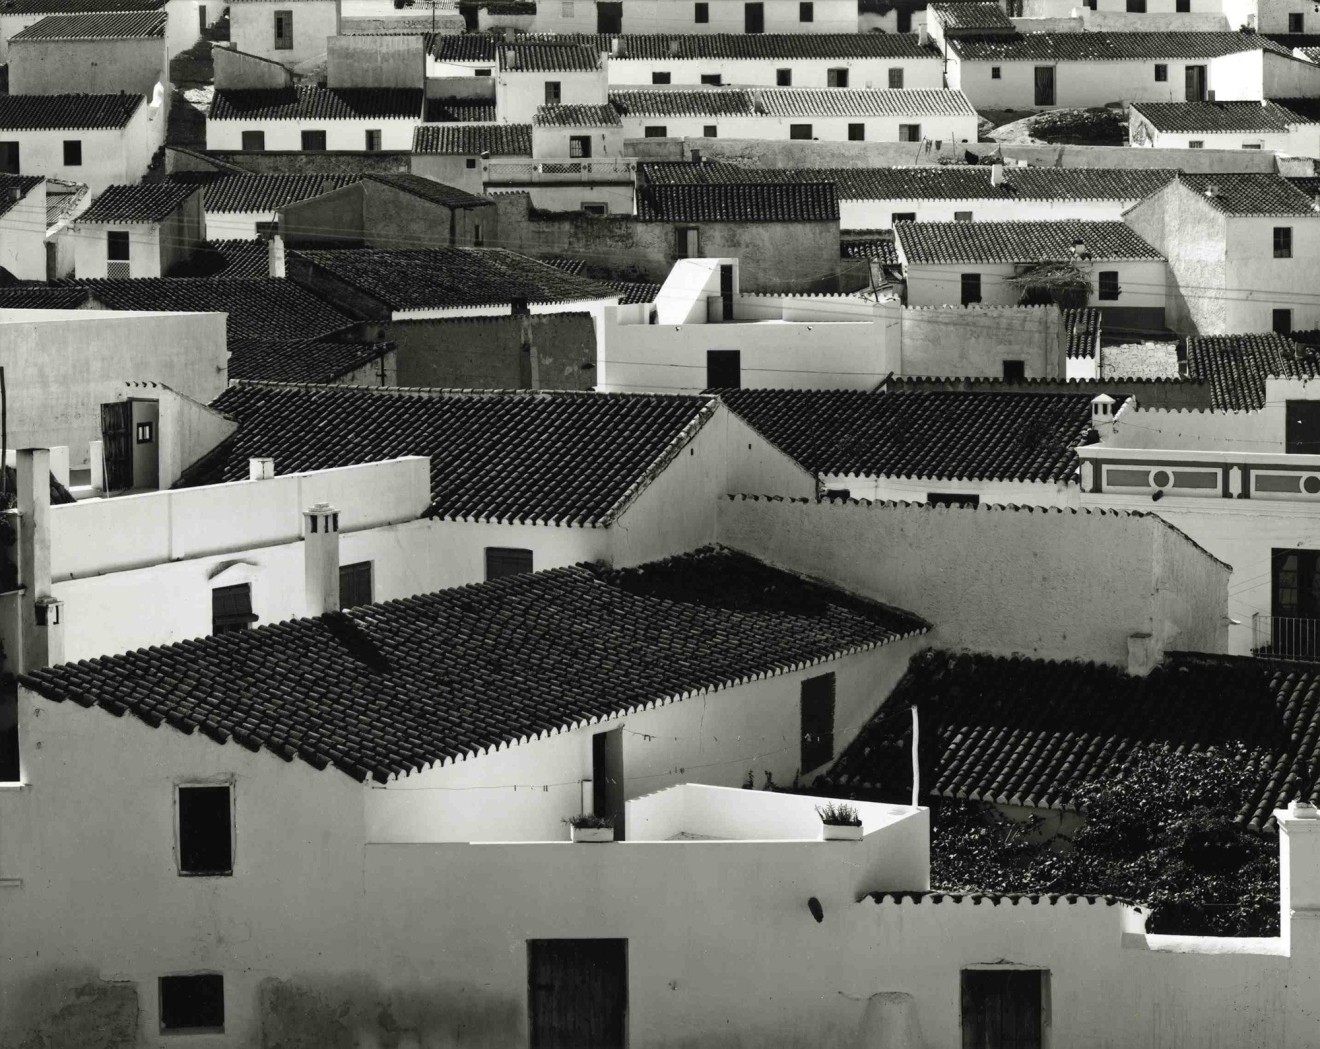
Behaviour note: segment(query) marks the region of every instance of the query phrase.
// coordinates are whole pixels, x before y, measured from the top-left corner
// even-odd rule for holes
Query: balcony
[[[636,158],[600,159],[581,159],[561,158],[538,160],[492,158],[486,162],[485,181],[488,186],[540,184],[560,184],[607,183],[631,185],[635,182]]]
[[[1088,495],[1145,496],[1156,498],[1231,499],[1303,504],[1298,508],[1314,513],[1314,505],[1320,505],[1320,456],[1275,452],[1265,453],[1127,448],[1100,444],[1077,448],[1081,461],[1081,490]]]
[[[1252,615],[1252,654],[1260,656],[1314,660],[1320,658],[1320,619],[1263,615],[1258,613]]]

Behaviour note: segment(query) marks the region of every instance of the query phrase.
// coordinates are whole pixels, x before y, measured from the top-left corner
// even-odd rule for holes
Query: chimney
[[[1281,935],[1293,955],[1299,952],[1298,948],[1307,948],[1306,953],[1313,957],[1319,943],[1314,942],[1320,927],[1320,855],[1320,810],[1313,804],[1294,799],[1286,810],[1275,811],[1279,832],[1280,901]],[[1296,933],[1303,942],[1292,943]]]
[[[1002,185],[1004,181],[1005,170],[1003,162],[997,162],[991,165],[990,176],[990,182],[993,187],[998,187]]]
[[[1129,675],[1146,677],[1163,656],[1152,635],[1144,632],[1129,635],[1127,643],[1128,650],[1127,671]]]
[[[19,543],[18,557],[19,583],[25,589],[22,598],[22,648],[19,672],[26,672],[50,665],[46,630],[39,625],[38,614],[40,599],[50,600],[51,575],[50,542],[50,452],[43,448],[19,449],[16,455],[16,473]]]
[[[1091,418],[1092,426],[1100,437],[1100,443],[1104,443],[1113,436],[1115,420],[1114,412],[1115,398],[1103,393],[1098,395],[1091,400]]]
[[[1216,183],[1208,183],[1204,191],[1204,195],[1209,198],[1218,198],[1221,194],[1220,186]]]
[[[930,35],[927,26],[924,24],[918,28],[918,45],[921,47],[927,47],[930,43]]]
[[[268,480],[275,476],[274,458],[266,457],[254,457],[249,459],[249,480]]]
[[[286,275],[284,243],[282,236],[279,232],[273,232],[268,241],[268,276],[272,278],[282,278]]]
[[[1070,249],[1072,258],[1080,260],[1088,260],[1092,258],[1092,254],[1082,239],[1078,238],[1073,241]]]
[[[616,35],[617,36],[612,37],[610,43],[610,54],[617,57],[620,53],[620,37]]]
[[[317,616],[340,609],[339,572],[339,512],[327,503],[318,503],[304,511],[305,567],[305,595],[307,616]]]
[[[507,69],[517,69],[517,52],[515,48],[508,46],[505,50],[505,65]]]

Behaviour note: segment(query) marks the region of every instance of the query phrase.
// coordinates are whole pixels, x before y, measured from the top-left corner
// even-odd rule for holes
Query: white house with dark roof
[[[230,10],[230,39],[239,51],[275,61],[293,69],[304,68],[326,57],[328,38],[339,35],[341,30],[341,0],[294,0],[286,5],[283,0],[233,0]]]
[[[202,186],[205,233],[206,240],[250,240],[257,237],[262,225],[275,220],[280,207],[352,184],[359,176],[346,174],[234,174],[218,172],[175,172],[170,178],[182,184]]]
[[[1184,175],[1124,213],[1127,225],[1168,259],[1168,325],[1178,332],[1207,335],[1249,332],[1306,330],[1320,327],[1320,301],[1316,295],[1316,277],[1320,261],[1320,203],[1281,176],[1264,174]]]
[[[853,34],[859,31],[858,11],[845,0],[703,0],[692,3],[681,0],[582,0],[563,0],[536,9],[535,31],[549,33],[702,34]]]
[[[206,149],[222,152],[410,152],[416,127],[423,121],[423,90],[394,88],[331,88],[320,86],[302,86],[294,88],[216,91],[206,122]],[[299,0],[306,4],[317,0]]]
[[[427,124],[418,127],[415,132],[410,167],[411,172],[472,192],[482,192],[486,184],[487,161],[493,158],[526,161],[532,156],[532,124]]]
[[[165,31],[170,58],[192,46],[198,39],[202,28],[220,16],[220,9],[213,4],[208,18],[206,5],[198,0],[71,0],[10,0],[0,10],[0,63],[7,61],[8,39],[49,15],[71,15],[146,12],[161,12],[170,16]]]
[[[0,173],[48,176],[86,185],[95,193],[113,184],[137,182],[146,172],[165,121],[164,106],[140,95],[12,95],[0,96]]]
[[[622,117],[625,138],[738,138],[772,140],[913,142],[913,160],[919,159],[923,143],[975,141],[977,115],[966,96],[955,90],[819,90],[803,88],[725,89],[710,87],[702,89],[627,89],[610,91],[610,102]]]
[[[1320,159],[1320,109],[1314,101],[1288,99],[1279,101],[1136,103],[1129,109],[1129,143],[1138,147],[1200,149],[1260,149],[1287,155]]]
[[[425,75],[427,79],[479,77],[493,77],[497,67],[496,46],[499,40],[495,35],[467,33],[457,34],[438,33],[428,35],[426,43]]]
[[[44,281],[47,277],[45,237],[47,226],[46,201],[46,180],[39,176],[0,175],[0,266],[15,278],[25,281]]]
[[[1101,106],[1116,102],[1232,101],[1320,95],[1320,68],[1293,56],[1288,48],[1251,33],[1223,32],[1042,32],[1003,37],[959,37],[948,40],[947,85],[963,91],[978,107],[1016,109]]]
[[[498,62],[495,85],[495,107],[500,123],[529,124],[541,106],[566,105],[598,106],[607,103],[606,59],[590,46],[579,43],[520,40],[499,45],[497,50]]]
[[[60,235],[73,238],[74,276],[81,278],[161,277],[196,251],[205,239],[201,187],[166,182],[108,187]]]

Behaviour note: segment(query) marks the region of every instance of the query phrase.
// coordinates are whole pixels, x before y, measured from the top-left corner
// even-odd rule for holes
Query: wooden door
[[[745,32],[751,34],[764,33],[764,4],[760,2],[746,2],[745,7]]]
[[[1290,454],[1320,454],[1320,401],[1288,400],[1286,404],[1285,429],[1285,451]]]
[[[1185,100],[1197,102],[1204,101],[1206,96],[1206,67],[1202,65],[1190,65],[1185,68]]]
[[[593,736],[593,765],[592,778],[594,815],[613,816],[614,822],[615,841],[622,841],[626,838],[625,815],[625,780],[623,758],[623,729],[619,728],[611,731],[598,733]]]
[[[627,939],[556,939],[528,941],[529,997],[529,1032],[531,1049],[624,1049],[626,1042],[627,1014]]]
[[[1049,66],[1037,66],[1034,71],[1034,104],[1038,106],[1052,106],[1056,104],[1055,78],[1055,67]]]
[[[103,453],[105,468],[105,491],[123,491],[133,488],[132,402],[128,401],[101,404]]]
[[[962,974],[962,1009],[963,1049],[1042,1049],[1042,1004],[1043,971],[1039,970],[965,970]]]

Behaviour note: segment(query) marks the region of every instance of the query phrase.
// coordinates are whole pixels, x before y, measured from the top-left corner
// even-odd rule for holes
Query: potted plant
[[[846,803],[830,802],[823,807],[817,806],[816,810],[822,822],[822,839],[827,841],[834,840],[856,841],[862,839],[863,831],[861,820],[855,807]]]
[[[582,813],[567,819],[571,830],[571,841],[576,842],[613,842],[614,836],[613,817]]]

